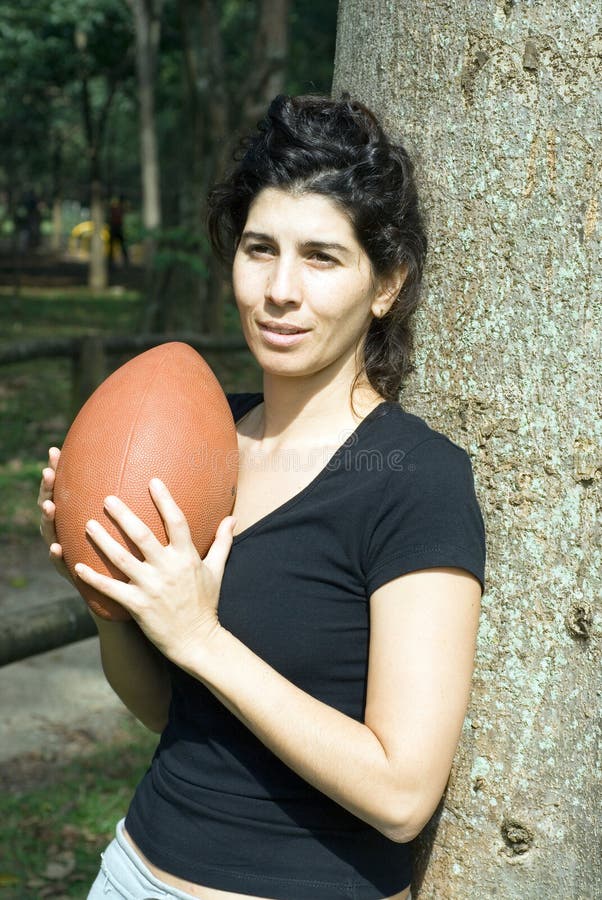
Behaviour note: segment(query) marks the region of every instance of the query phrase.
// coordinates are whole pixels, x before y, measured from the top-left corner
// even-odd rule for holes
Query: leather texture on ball
[[[203,558],[212,543],[219,523],[232,512],[236,491],[238,456],[236,428],[227,399],[210,367],[190,345],[172,341],[138,355],[110,375],[89,398],[76,417],[64,441],[55,479],[56,529],[66,563],[82,596],[95,613],[108,620],[126,620],[130,616],[122,606],[84,583],[74,574],[74,564],[81,562],[124,581],[129,580],[102,555],[85,533],[85,523],[93,517],[141,559],[141,554],[102,509],[105,496],[117,495],[148,525],[163,545],[168,544],[165,528],[147,487],[153,476],[162,479],[186,517],[196,549]]]

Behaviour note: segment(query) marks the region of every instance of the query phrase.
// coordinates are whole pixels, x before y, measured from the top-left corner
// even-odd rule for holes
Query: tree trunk
[[[62,232],[63,228],[62,207],[63,198],[62,185],[62,142],[59,135],[55,135],[52,156],[52,220],[51,249],[57,253],[62,250],[63,242],[63,236]]]
[[[258,120],[264,116],[267,105],[278,94],[284,91],[286,62],[288,49],[288,31],[290,0],[261,0],[253,51],[253,60],[245,90],[243,131],[252,128]]]
[[[97,628],[85,604],[80,596],[73,593],[64,598],[50,602],[41,603],[28,610],[25,616],[22,611],[0,614],[0,667],[97,635]]]
[[[145,263],[147,271],[147,284],[151,279],[152,268],[156,247],[156,231],[161,225],[160,185],[155,110],[155,83],[157,56],[160,37],[162,0],[128,0],[132,12],[136,38],[136,62],[138,85],[140,128],[140,157],[142,182],[143,224],[147,234],[145,242]]]
[[[52,229],[51,246],[52,250],[58,253],[62,250],[63,244],[63,228],[62,205],[62,197],[59,195],[54,195],[52,202]]]
[[[108,283],[107,261],[102,233],[105,223],[102,185],[98,177],[92,176],[90,188],[91,196],[91,220],[94,226],[90,244],[90,260],[88,276],[88,286],[93,290],[102,290],[106,288]]]
[[[93,290],[104,290],[108,283],[107,262],[102,234],[105,223],[104,208],[104,201],[100,162],[100,150],[105,122],[112,96],[111,92],[98,122],[94,121],[88,76],[84,69],[81,80],[81,107],[87,143],[90,177],[90,217],[93,227],[90,245],[90,259],[88,273],[88,286]],[[76,44],[81,50],[85,45],[85,35],[76,30]]]
[[[601,311],[600,231],[598,204],[602,120],[595,94],[600,84],[600,6],[584,0],[517,4],[510,0],[460,0],[438,3],[341,0],[333,95],[345,90],[368,103],[417,156],[430,223],[430,259],[426,297],[416,321],[417,369],[402,397],[404,405],[467,449],[471,456],[488,535],[488,568],[471,704],[443,807],[417,843],[414,897],[453,900],[496,897],[518,900],[601,897],[599,734],[594,724],[600,711],[600,626],[591,613],[600,590],[602,433],[599,378]]]
[[[88,286],[93,290],[104,290],[108,284],[107,258],[102,233],[105,225],[104,206],[104,196],[101,169],[101,155],[109,112],[119,83],[120,71],[113,71],[105,83],[105,97],[94,112],[93,93],[90,88],[89,67],[84,55],[87,44],[87,34],[77,26],[74,35],[74,42],[80,58],[81,71],[80,92],[82,118],[89,162],[90,180],[90,207],[93,230],[90,247],[90,261],[88,275]],[[123,65],[128,61],[124,58]]]
[[[190,186],[187,193],[193,199],[195,214],[192,220],[200,232],[204,231],[207,189],[221,179],[231,160],[231,153],[239,132],[244,132],[251,128],[264,113],[269,99],[283,90],[288,38],[288,16],[290,0],[262,0],[258,7],[250,59],[248,78],[234,92],[228,83],[228,59],[223,46],[221,31],[222,5],[213,0],[178,0],[178,5],[193,149],[190,167]],[[223,270],[214,260],[208,260],[208,273],[198,277],[198,288],[193,294],[199,298],[198,315],[202,330],[215,335],[223,333],[226,303],[230,286],[224,281]]]

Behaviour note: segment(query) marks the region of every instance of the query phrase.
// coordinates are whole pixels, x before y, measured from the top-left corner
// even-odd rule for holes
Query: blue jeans
[[[117,825],[115,838],[108,846],[102,855],[101,867],[86,900],[199,900],[191,895],[167,884],[154,876],[136,853],[123,834],[123,819]]]

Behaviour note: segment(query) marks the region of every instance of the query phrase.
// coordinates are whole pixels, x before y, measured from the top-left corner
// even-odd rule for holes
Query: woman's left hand
[[[87,534],[107,558],[129,579],[128,583],[104,575],[79,562],[75,568],[79,577],[99,591],[124,606],[149,638],[162,653],[177,664],[190,656],[191,648],[199,649],[220,626],[218,616],[218,601],[225,564],[231,548],[235,523],[234,516],[226,517],[219,525],[215,539],[204,559],[200,557],[192,541],[187,521],[166,487],[159,479],[152,479],[149,485],[151,496],[163,520],[169,543],[164,547],[148,527],[117,497],[106,497],[104,509],[139,549],[144,559],[139,560],[109,534],[98,522],[91,520],[86,525]]]

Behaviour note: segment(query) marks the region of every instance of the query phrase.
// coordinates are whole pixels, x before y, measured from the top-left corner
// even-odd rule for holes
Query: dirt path
[[[2,727],[0,733],[0,789],[20,790],[40,778],[60,762],[92,749],[99,738],[105,739],[118,730],[129,716],[105,681],[100,665],[97,640],[93,638],[0,668],[0,699]],[[0,612],[19,609],[26,615],[28,609],[65,595],[69,586],[48,566],[45,549],[40,540],[0,540]]]

